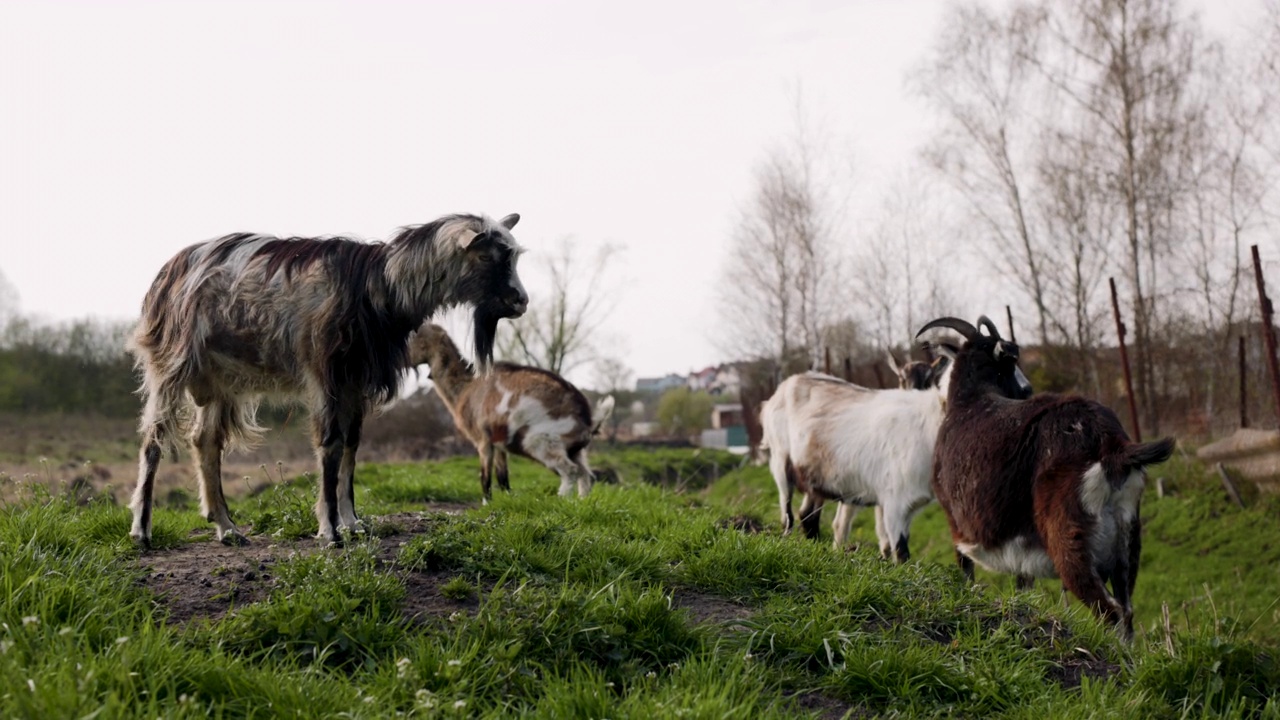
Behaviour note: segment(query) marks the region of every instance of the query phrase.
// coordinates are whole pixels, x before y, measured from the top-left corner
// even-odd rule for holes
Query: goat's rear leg
[[[201,514],[209,521],[217,524],[217,538],[225,545],[246,545],[249,541],[231,521],[222,487],[221,470],[222,453],[227,437],[229,419],[228,408],[223,402],[212,402],[196,410],[196,419],[191,438],[199,478],[201,494]]]
[[[149,549],[151,544],[154,480],[162,453],[161,442],[162,432],[158,425],[153,425],[145,431],[139,455],[139,479],[132,498],[133,524],[130,534],[136,544],[144,549]]]
[[[339,519],[339,529],[354,533],[364,533],[364,528],[354,509],[354,476],[356,461],[356,455],[360,441],[363,417],[363,413],[358,411],[349,419],[344,438],[344,447],[339,469],[338,505]]]
[[[1059,506],[1050,511],[1060,516],[1049,520],[1058,532],[1044,533],[1047,552],[1062,581],[1063,587],[1073,594],[1105,621],[1114,625],[1120,625],[1123,634],[1124,611],[1122,607],[1107,591],[1102,579],[1094,567],[1087,543],[1087,534],[1067,514],[1067,510]]]
[[[495,454],[494,463],[494,470],[498,487],[505,492],[510,492],[509,477],[509,457],[506,449],[498,449]]]

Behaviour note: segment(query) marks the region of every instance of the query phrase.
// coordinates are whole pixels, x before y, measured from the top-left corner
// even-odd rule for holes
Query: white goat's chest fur
[[[1110,569],[1119,559],[1116,555],[1118,549],[1127,548],[1127,542],[1117,542],[1126,537],[1138,510],[1138,506],[1145,483],[1144,474],[1140,471],[1132,471],[1119,488],[1114,488],[1108,481],[1100,464],[1095,463],[1083,473],[1079,489],[1079,499],[1084,510],[1092,519],[1092,527],[1088,539],[1088,546],[1093,565],[1096,569]],[[1034,546],[1024,537],[1017,537],[999,546],[988,548],[966,543],[958,543],[956,549],[989,571],[1042,578],[1055,578],[1059,576],[1051,559],[1042,547]]]

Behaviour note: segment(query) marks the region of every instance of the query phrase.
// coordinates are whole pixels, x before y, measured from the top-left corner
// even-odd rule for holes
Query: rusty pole
[[[1118,297],[1114,278],[1109,278],[1114,317],[1118,333],[1119,347],[1125,383],[1128,403],[1134,434],[1134,441],[1141,442],[1142,437],[1133,389],[1127,350],[1125,342],[1126,328],[1121,318],[1118,301]]]
[[[1238,363],[1239,385],[1239,398],[1240,428],[1248,428],[1247,397],[1246,339],[1244,335],[1238,336]]]
[[[1016,344],[1016,335],[1015,335],[1013,319],[1010,306],[1006,305],[1007,320],[1009,331],[1009,341]]]
[[[1267,362],[1277,411],[1277,420],[1280,421],[1280,367],[1277,366],[1275,333],[1273,323],[1273,309],[1271,301],[1266,295],[1264,279],[1257,245],[1253,245],[1251,250],[1262,315],[1263,330],[1266,347]]]

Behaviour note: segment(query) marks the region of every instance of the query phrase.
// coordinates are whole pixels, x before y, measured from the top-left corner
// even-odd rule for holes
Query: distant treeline
[[[56,412],[96,414],[119,417],[135,415],[139,410],[139,400],[135,392],[138,385],[131,358],[124,349],[124,342],[133,323],[80,320],[64,323],[43,323],[23,317],[9,319],[0,332],[0,411],[28,413]]]

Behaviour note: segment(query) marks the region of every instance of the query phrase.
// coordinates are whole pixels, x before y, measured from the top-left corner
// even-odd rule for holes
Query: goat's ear
[[[520,219],[520,214],[513,213],[504,217],[499,221],[502,226],[509,230],[513,229]]]
[[[936,386],[939,382],[945,373],[952,360],[950,356],[944,355],[940,355],[931,366],[930,371],[930,383]]]
[[[477,232],[466,230],[459,238],[459,244],[463,249],[474,250],[478,250],[486,247],[491,240],[492,236],[490,232]]]
[[[895,357],[890,349],[886,348],[886,359],[889,366],[896,375],[901,375],[901,369]]]
[[[941,356],[946,358],[951,361],[954,361],[958,355],[959,349],[956,347],[947,343],[940,343],[933,345],[935,351]]]
[[[993,354],[996,359],[1000,359],[1006,357],[1010,357],[1016,361],[1019,356],[1019,350],[1016,344],[1001,340],[996,343]]]

